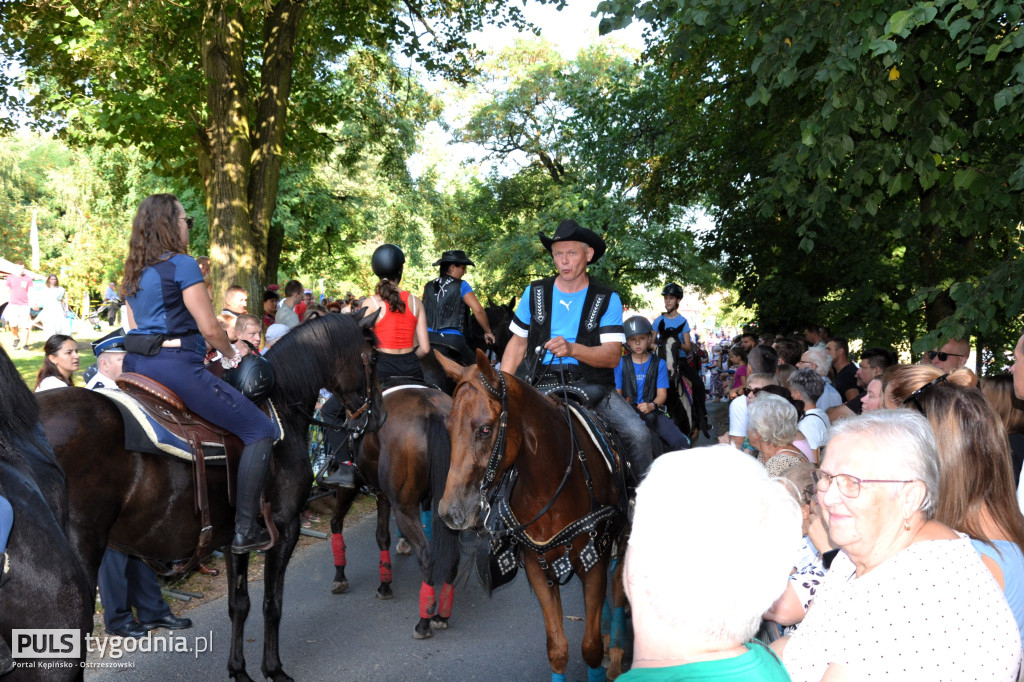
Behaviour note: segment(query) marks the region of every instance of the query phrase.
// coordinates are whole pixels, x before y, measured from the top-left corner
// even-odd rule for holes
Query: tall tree
[[[158,173],[193,177],[204,192],[215,286],[238,281],[257,293],[278,257],[267,246],[280,246],[272,237],[280,170],[288,151],[302,156],[323,149],[331,131],[350,116],[361,113],[349,96],[363,84],[345,66],[356,48],[399,49],[433,71],[464,78],[472,63],[472,50],[464,36],[487,20],[498,18],[523,26],[521,12],[504,2],[433,0],[365,0],[353,3],[306,3],[299,0],[220,0],[134,2],[85,0],[4,2],[0,26],[0,49],[7,59],[21,65],[25,71],[7,70],[0,75],[0,86],[16,85],[30,96],[24,99],[8,88],[0,87],[0,103],[13,113],[28,112],[40,127],[60,129],[71,138],[92,138],[96,131],[106,132],[108,144],[133,143],[152,160]],[[394,109],[403,106],[402,88],[380,87],[377,94]]]
[[[779,313],[771,297],[810,281],[811,315],[852,313],[849,330],[865,332],[863,320],[902,317],[904,337],[939,328],[948,335],[993,334],[1024,310],[1024,297],[1004,286],[1007,274],[1019,267],[1017,231],[1024,187],[1024,135],[1019,126],[1024,90],[1022,11],[1019,3],[977,0],[920,2],[898,11],[880,0],[828,3],[751,2],[747,0],[630,0],[598,6],[612,15],[602,23],[605,31],[638,18],[652,25],[650,52],[662,87],[658,108],[672,113],[673,126],[652,134],[665,151],[655,163],[661,169],[642,190],[647,206],[707,203],[719,222],[713,246],[727,249],[733,270],[762,312]],[[745,261],[761,280],[758,288],[734,266]],[[918,341],[929,348],[935,333]]]

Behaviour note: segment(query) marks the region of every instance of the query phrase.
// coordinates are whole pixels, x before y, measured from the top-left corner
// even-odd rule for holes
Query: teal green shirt
[[[742,655],[731,658],[691,663],[682,665],[656,668],[634,668],[617,679],[623,682],[701,682],[705,681],[766,682],[791,682],[791,678],[775,654],[761,644],[747,644],[748,651]]]

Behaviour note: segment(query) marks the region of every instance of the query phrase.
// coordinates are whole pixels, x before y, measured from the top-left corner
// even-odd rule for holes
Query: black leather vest
[[[653,403],[656,397],[658,368],[661,360],[658,356],[651,354],[644,382],[644,393],[641,400],[637,399],[638,390],[634,365],[631,356],[627,356],[624,364],[625,368],[622,373],[622,396],[635,405],[641,403]]]
[[[531,320],[527,340],[527,352],[516,374],[522,377],[531,377],[540,356],[533,350],[551,338],[552,299],[555,276],[532,282],[529,290],[531,313]],[[601,345],[600,337],[602,333],[624,333],[621,325],[614,328],[601,328],[600,322],[608,307],[613,290],[590,278],[575,342],[586,346],[596,347]],[[593,368],[579,361],[579,366],[584,382],[599,384],[614,389],[614,370],[610,368]]]
[[[455,329],[464,334],[468,307],[464,302],[461,293],[461,280],[445,275],[428,282],[424,289],[423,302],[428,327],[436,331]]]

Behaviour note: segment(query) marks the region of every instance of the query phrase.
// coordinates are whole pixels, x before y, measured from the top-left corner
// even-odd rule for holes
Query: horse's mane
[[[32,432],[39,420],[39,408],[32,391],[28,388],[14,364],[4,350],[0,348],[0,422],[0,449],[10,452],[13,443],[31,437]]]
[[[275,388],[272,395],[276,407],[283,412],[290,412],[292,406],[308,401],[323,388],[331,389],[334,384],[334,372],[338,361],[350,366],[360,366],[363,343],[363,331],[351,315],[339,314],[328,314],[299,325],[279,339],[265,355],[275,368]]]

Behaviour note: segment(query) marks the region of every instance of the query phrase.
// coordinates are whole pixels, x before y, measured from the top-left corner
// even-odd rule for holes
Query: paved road
[[[285,671],[297,680],[454,680],[550,680],[542,617],[523,570],[512,584],[505,586],[488,599],[480,587],[474,570],[466,582],[467,562],[457,584],[451,628],[423,641],[412,640],[412,631],[417,619],[420,576],[413,557],[393,555],[395,600],[384,602],[376,600],[378,550],[373,538],[374,520],[369,517],[346,528],[349,592],[343,595],[330,595],[333,565],[328,541],[317,544],[292,559],[287,578],[282,626],[282,658]],[[226,597],[199,606],[188,612],[195,628],[177,633],[190,639],[199,635],[212,644],[208,653],[132,653],[112,662],[132,663],[135,667],[87,671],[86,680],[176,680],[225,679],[230,631]],[[586,667],[580,655],[583,610],[580,584],[576,580],[563,590],[566,633],[570,642],[569,680],[586,680]],[[260,680],[262,614],[253,610],[247,624],[245,653],[249,674]],[[253,605],[262,604],[262,583],[250,585]]]

